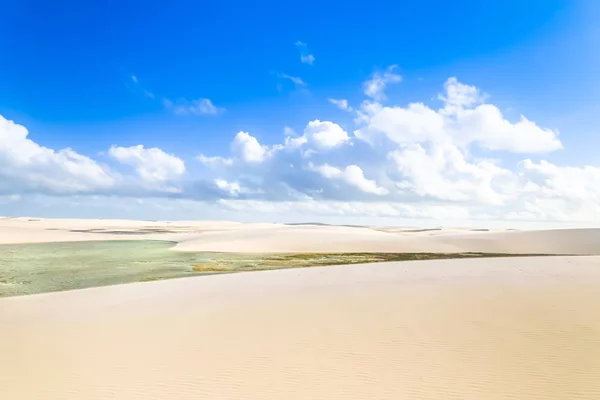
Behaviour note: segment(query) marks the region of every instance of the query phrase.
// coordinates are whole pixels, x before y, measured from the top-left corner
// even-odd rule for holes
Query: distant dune
[[[1,218],[0,223],[0,243],[26,243],[72,241],[103,240],[156,239],[178,242],[174,250],[253,253],[295,252],[465,252],[579,254],[591,255],[600,254],[600,229],[577,229],[530,231],[457,228],[371,227],[341,226],[313,223],[284,224],[268,223],[245,224],[233,222],[211,221],[186,221],[168,222],[146,221],[59,219]]]

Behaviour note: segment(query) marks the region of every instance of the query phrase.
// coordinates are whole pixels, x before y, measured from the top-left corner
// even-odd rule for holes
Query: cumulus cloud
[[[504,166],[498,157],[490,157],[489,152],[520,153],[546,153],[562,148],[557,131],[541,127],[524,117],[514,122],[505,118],[496,106],[486,103],[488,97],[475,87],[461,83],[455,78],[447,79],[438,98],[444,103],[437,109],[422,103],[413,103],[406,106],[385,106],[379,102],[386,84],[401,80],[389,76],[394,69],[375,75],[365,84],[373,100],[364,102],[356,112],[354,137],[368,145],[359,152],[347,152],[338,162],[351,159],[349,154],[360,157],[345,167],[337,167],[328,160],[328,150],[352,143],[352,138],[338,125],[330,121],[311,120],[300,137],[289,131],[284,143],[267,146],[253,142],[261,160],[270,159],[269,164],[259,171],[261,185],[285,187],[305,196],[304,201],[330,201],[337,198],[352,201],[370,201],[364,194],[387,199],[387,204],[408,203],[451,210],[453,216],[467,215],[471,218],[502,218],[509,216],[519,219],[554,218],[562,220],[573,213],[557,211],[576,198],[562,193],[550,181],[562,176],[552,172],[564,169],[544,161],[538,164],[526,160],[514,168]],[[585,177],[576,193],[581,204],[582,193],[586,193],[586,208],[600,204],[600,198],[583,182],[596,182],[590,177]],[[377,176],[367,178],[360,160]],[[405,208],[393,208],[398,215],[407,216]],[[549,176],[540,180],[541,169]],[[316,173],[312,178],[306,172]],[[575,174],[585,173],[576,169]],[[277,173],[267,172],[275,168]]]
[[[370,77],[363,87],[367,100],[353,110],[344,99],[331,102],[355,116],[351,134],[333,121],[317,119],[308,121],[302,131],[284,128],[284,135],[274,143],[242,130],[231,138],[230,154],[207,155],[206,149],[198,148],[197,162],[187,165],[183,159],[158,148],[112,146],[107,153],[106,164],[68,148],[57,150],[42,146],[31,139],[25,127],[0,117],[0,207],[8,207],[36,196],[99,195],[128,197],[174,197],[179,201],[200,201],[227,212],[246,213],[274,213],[322,216],[412,218],[467,220],[487,219],[540,220],[562,222],[600,220],[600,166],[560,166],[547,159],[548,154],[563,148],[557,130],[540,126],[524,116],[510,121],[481,89],[450,78],[444,83],[437,98],[439,106],[416,102],[405,105],[384,105],[386,86],[402,81],[393,67]],[[194,165],[206,165],[201,174],[193,173]]]
[[[283,145],[276,145],[275,144],[274,149],[295,149],[299,148],[305,144],[308,140],[305,135],[298,137],[291,136],[287,136]]]
[[[302,155],[306,157],[319,151],[324,151],[350,143],[350,138],[347,132],[338,125],[330,121],[326,121],[315,120],[309,122],[305,128],[302,136],[297,136],[291,128],[286,128],[284,142],[272,145],[265,145],[260,143],[257,138],[248,132],[239,131],[236,135],[231,144],[232,155],[248,164],[259,164],[279,153],[292,150],[300,150]],[[229,158],[218,156],[209,156],[201,155],[197,158],[203,163],[210,166],[223,165],[229,166],[233,164],[233,160]]]
[[[314,120],[308,123],[304,131],[305,136],[310,137],[319,148],[333,148],[349,142],[350,138],[347,133],[338,125],[329,121]]]
[[[364,94],[372,98],[377,101],[381,101],[386,99],[384,91],[389,84],[398,83],[402,81],[402,76],[394,72],[397,68],[397,65],[392,65],[382,72],[377,72],[373,73],[372,77],[363,84]]]
[[[142,144],[137,146],[125,147],[112,146],[109,150],[109,155],[120,163],[135,168],[140,178],[147,182],[160,182],[176,180],[182,176],[186,170],[184,161],[174,155],[168,154],[158,148],[150,148],[146,149]]]
[[[262,163],[269,154],[269,150],[267,146],[261,145],[255,137],[246,132],[241,131],[238,132],[233,141],[231,147],[234,154],[246,162],[251,163]]]
[[[212,168],[216,168],[224,166],[229,166],[233,164],[233,159],[225,157],[217,156],[208,157],[202,154],[197,156],[197,160],[203,164],[207,166]]]
[[[347,111],[352,111],[352,107],[350,106],[349,105],[347,100],[345,99],[338,99],[328,98],[329,102],[335,105],[342,110]]]
[[[231,196],[235,197],[239,195],[242,189],[241,188],[240,184],[237,182],[228,182],[227,180],[221,179],[215,179],[214,182],[217,187]]]
[[[486,96],[480,93],[480,91],[477,87],[460,83],[456,77],[451,77],[443,84],[447,94],[438,94],[438,98],[446,103],[446,108],[448,109],[452,107],[471,107],[479,103],[483,102]]]
[[[518,153],[548,152],[560,149],[562,145],[558,137],[558,132],[548,129],[541,128],[536,124],[522,116],[518,122],[513,123],[504,118],[500,110],[495,105],[482,103],[483,99],[475,88],[461,84],[454,78],[450,78],[445,85],[446,93],[438,96],[445,102],[444,107],[436,110],[421,103],[411,103],[407,107],[393,106],[383,106],[378,103],[365,105],[359,113],[361,121],[366,123],[354,132],[357,138],[372,142],[374,136],[381,135],[398,144],[420,143],[445,144],[454,144],[460,146],[476,144],[483,148],[491,150],[500,150]]]
[[[29,133],[25,127],[0,116],[0,192],[9,192],[26,191],[59,194],[67,194],[90,193],[107,190],[116,185],[119,177],[106,167],[86,156],[80,154],[69,148],[54,150],[40,145],[28,137]]]
[[[413,193],[422,198],[456,202],[484,203],[490,205],[501,205],[505,200],[505,192],[514,189],[513,185],[516,178],[512,176],[511,172],[498,166],[492,160],[484,160],[469,162],[464,154],[456,147],[451,145],[431,147],[427,150],[419,144],[411,144],[390,152],[388,156],[395,165],[402,178],[397,182],[396,186],[403,191]]]
[[[378,186],[376,181],[365,178],[363,170],[358,165],[351,165],[342,170],[338,168],[326,164],[315,166],[313,164],[309,164],[309,168],[317,172],[327,179],[341,179],[350,185],[355,187],[364,192],[379,195],[384,195],[389,193],[388,189]]]

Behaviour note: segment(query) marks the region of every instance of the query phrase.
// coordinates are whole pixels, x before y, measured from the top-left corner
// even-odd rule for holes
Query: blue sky
[[[376,3],[307,1],[293,5],[272,1],[251,3],[227,1],[209,3],[189,1],[155,2],[23,1],[7,1],[0,16],[0,115],[28,129],[28,138],[39,146],[59,152],[67,147],[97,163],[124,182],[118,189],[85,185],[65,192],[42,190],[39,182],[14,183],[18,171],[33,167],[4,160],[2,194],[8,199],[0,207],[0,215],[36,212],[36,202],[63,203],[63,208],[51,206],[46,213],[100,216],[98,209],[72,206],[75,197],[84,203],[94,196],[116,196],[132,202],[155,197],[160,201],[195,201],[238,219],[238,211],[215,206],[215,201],[292,201],[281,194],[269,196],[259,183],[335,193],[325,198],[304,192],[313,201],[384,202],[348,192],[346,187],[317,180],[326,176],[313,173],[325,164],[343,171],[350,165],[359,166],[368,180],[373,180],[388,192],[385,202],[431,206],[462,207],[469,211],[481,208],[474,191],[467,197],[432,194],[413,180],[409,190],[399,164],[376,164],[376,160],[392,158],[392,146],[376,151],[353,133],[362,128],[356,117],[366,99],[386,107],[403,107],[420,101],[435,110],[445,106],[438,96],[450,76],[481,92],[479,103],[492,104],[513,124],[523,115],[541,129],[560,133],[561,148],[522,151],[524,144],[499,146],[475,138],[470,145],[454,143],[467,161],[476,164],[480,158],[499,160],[503,167],[519,176],[518,165],[524,159],[555,164],[566,175],[569,169],[597,165],[599,94],[598,57],[600,5],[593,1],[544,0],[387,2]],[[244,160],[242,152],[236,155],[231,143],[238,132],[247,132],[266,149],[263,159],[274,158],[272,146],[285,142],[284,127],[292,128],[297,136],[307,135],[307,123],[315,120],[332,122],[348,134],[345,151],[313,151],[293,159],[304,173],[289,172],[266,181],[267,170],[252,171],[236,161],[223,169],[208,168],[196,159],[199,154]],[[540,190],[537,200],[517,199],[502,187],[504,214],[468,212],[465,218],[505,218],[509,214],[517,218],[566,220],[582,218],[563,193],[548,206],[548,188]],[[140,162],[159,164],[148,153],[119,157],[110,153],[111,146],[131,149],[138,144],[181,160],[185,166],[176,177],[169,175],[170,195],[147,193],[134,178],[144,180]],[[399,82],[385,84],[385,99],[365,95],[365,82],[393,73]],[[214,184],[216,178],[241,187],[221,197],[188,188]],[[600,207],[595,193],[578,194],[588,211]],[[390,131],[396,122],[379,130],[399,148],[416,140],[401,141]],[[331,99],[346,99],[354,111],[340,110]],[[67,182],[75,179],[62,168],[55,178]],[[4,152],[16,151],[19,146],[6,139]],[[195,108],[204,99],[217,109]],[[437,146],[427,140],[426,150],[434,155]],[[341,180],[360,189],[349,176],[341,175]],[[196,217],[196,212],[172,218]],[[407,196],[394,197],[397,189]],[[273,161],[269,168],[282,169]]]

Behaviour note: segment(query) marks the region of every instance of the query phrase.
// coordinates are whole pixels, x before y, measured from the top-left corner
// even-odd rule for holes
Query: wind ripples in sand
[[[12,399],[146,399],[150,398],[234,400],[317,399],[361,400],[366,399],[445,400],[449,399],[592,400],[600,399],[600,257],[425,261],[397,264],[365,265],[265,272],[159,282],[0,300],[0,321],[10,328],[2,332],[0,382]]]

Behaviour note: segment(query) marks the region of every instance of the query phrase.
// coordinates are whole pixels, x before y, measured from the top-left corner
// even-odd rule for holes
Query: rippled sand
[[[0,299],[0,383],[3,398],[19,400],[42,399],[131,399],[257,399],[332,399],[341,400],[386,399],[477,400],[524,399],[600,399],[600,257],[555,257],[406,262],[274,271],[172,280]]]

